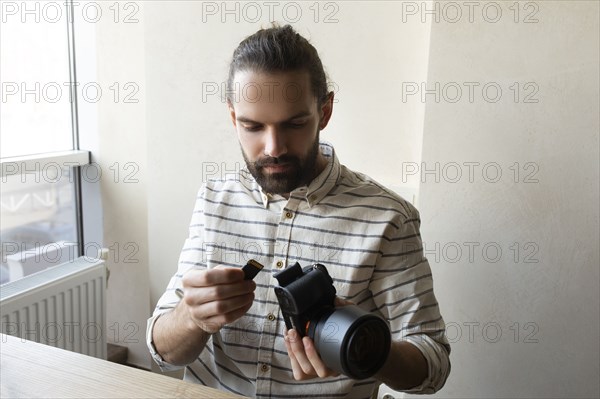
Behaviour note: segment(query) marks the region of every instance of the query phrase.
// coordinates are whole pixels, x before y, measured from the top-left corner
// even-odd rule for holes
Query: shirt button
[[[277,269],[278,268],[282,268],[283,267],[283,263],[282,261],[278,261],[276,264]]]
[[[293,216],[292,212],[286,212],[285,216],[289,219],[293,217]]]
[[[269,321],[273,321],[277,319],[276,318],[271,312],[267,317]]]
[[[262,364],[261,367],[261,371],[263,372],[267,372],[269,370],[269,366],[266,364]]]

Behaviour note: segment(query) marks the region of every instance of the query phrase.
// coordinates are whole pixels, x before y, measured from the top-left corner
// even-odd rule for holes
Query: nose
[[[264,150],[264,154],[273,158],[277,158],[287,153],[287,147],[285,141],[284,134],[278,131],[274,127],[266,131],[265,135]]]

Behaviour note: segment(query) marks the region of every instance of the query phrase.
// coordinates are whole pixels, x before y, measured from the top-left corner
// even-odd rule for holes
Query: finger
[[[233,310],[229,312],[210,316],[203,312],[202,307],[196,307],[191,310],[191,317],[198,326],[209,333],[214,333],[220,330],[223,325],[230,323],[238,319],[246,313],[252,305],[252,301],[249,304]]]
[[[230,267],[219,267],[207,270],[196,270],[198,269],[191,270],[184,274],[182,279],[184,284],[193,287],[204,287],[222,284],[230,284],[243,281],[244,279],[244,273],[240,268]]]
[[[306,374],[302,370],[294,354],[293,350],[289,341],[289,338],[286,333],[284,340],[285,345],[291,362],[294,379],[299,381],[307,378]]]
[[[231,323],[235,321],[244,315],[250,308],[252,305],[251,303],[247,305],[235,310],[225,314],[217,315],[206,319],[201,323],[209,328],[211,331],[209,332],[215,332],[219,330],[223,325]],[[207,329],[204,330],[208,331]]]
[[[350,305],[354,305],[354,303],[348,300],[336,296],[335,299],[334,305],[337,307],[347,306]]]
[[[256,284],[252,281],[243,281],[233,284],[224,284],[207,287],[194,287],[184,286],[184,297],[188,305],[192,306],[215,301],[222,301],[251,293],[256,289]]]
[[[311,363],[307,357],[305,352],[303,343],[299,335],[296,331],[292,329],[288,333],[289,341],[291,349],[300,367],[304,373],[310,376],[316,375]]]
[[[303,341],[304,348],[306,355],[317,375],[322,378],[339,375],[339,374],[328,368],[323,362],[320,356],[317,352],[313,341],[308,337],[303,337],[302,341]]]
[[[246,307],[251,307],[254,299],[254,293],[250,293],[244,295],[238,296],[224,300],[213,301],[191,306],[193,317],[198,320],[207,319],[216,316],[221,316]]]

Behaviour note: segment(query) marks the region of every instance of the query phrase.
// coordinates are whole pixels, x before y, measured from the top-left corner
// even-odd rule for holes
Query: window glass
[[[43,168],[40,171],[2,177],[0,188],[1,207],[0,218],[0,235],[2,243],[0,273],[0,283],[9,282],[52,266],[71,261],[78,257],[76,218],[76,203],[73,172],[71,168],[59,169],[54,166]]]
[[[43,1],[6,2],[2,3],[2,11],[0,27],[0,77],[1,83],[0,158],[73,149],[71,122],[71,102],[70,97],[67,16],[65,2]]]

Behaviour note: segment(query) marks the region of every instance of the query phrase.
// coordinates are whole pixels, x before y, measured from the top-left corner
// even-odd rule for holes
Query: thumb
[[[354,303],[348,300],[336,296],[334,303],[335,306],[337,307],[341,307],[350,305],[354,305]]]

